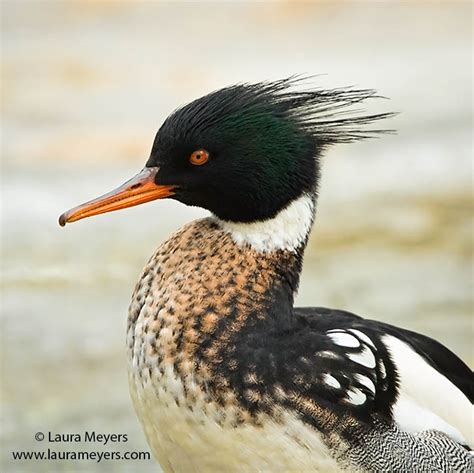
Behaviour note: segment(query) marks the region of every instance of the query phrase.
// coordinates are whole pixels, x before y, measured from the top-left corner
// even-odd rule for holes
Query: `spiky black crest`
[[[349,142],[372,137],[387,130],[366,128],[373,122],[389,117],[392,113],[364,114],[351,107],[375,96],[374,90],[354,88],[299,90],[303,79],[288,78],[277,81],[235,85],[213,92],[178,109],[167,118],[156,136],[148,166],[160,166],[160,182],[181,186],[175,198],[187,204],[207,208],[222,219],[245,222],[270,218],[292,201],[304,193],[315,193],[319,174],[318,160],[322,150],[332,144]],[[194,150],[205,148],[210,154],[210,162],[198,169],[189,165],[188,157]]]
[[[180,130],[186,133],[194,133],[225,125],[246,126],[259,119],[264,119],[270,114],[276,118],[291,121],[305,131],[313,135],[321,145],[327,145],[350,142],[373,137],[380,133],[385,133],[391,130],[377,129],[366,129],[367,125],[394,115],[393,113],[363,114],[350,108],[370,98],[380,98],[373,89],[359,89],[351,87],[330,89],[293,90],[293,88],[302,84],[305,78],[292,77],[275,81],[267,82],[238,84],[221,89],[199,98],[176,110],[163,124],[162,130],[165,135],[167,129]]]

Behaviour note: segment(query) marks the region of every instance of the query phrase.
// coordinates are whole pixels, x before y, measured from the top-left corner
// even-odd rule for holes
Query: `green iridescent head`
[[[147,167],[160,167],[157,184],[178,185],[174,198],[187,204],[206,208],[223,220],[246,222],[268,219],[304,193],[316,193],[319,174],[319,156],[327,146],[335,143],[352,141],[367,137],[378,131],[367,132],[362,129],[364,125],[387,116],[388,114],[340,117],[340,112],[350,106],[374,95],[374,91],[347,89],[300,91],[294,89],[300,80],[287,79],[280,81],[237,85],[222,89],[191,102],[170,115],[157,133]],[[206,163],[192,163],[193,153],[201,151],[206,157]]]

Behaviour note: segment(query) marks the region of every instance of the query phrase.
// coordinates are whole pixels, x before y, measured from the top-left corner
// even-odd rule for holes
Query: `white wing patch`
[[[456,441],[474,446],[473,423],[473,406],[465,395],[448,379],[431,366],[414,350],[406,343],[390,335],[386,335],[382,338],[391,355],[400,379],[399,392],[398,398],[394,406],[394,418],[401,428],[408,432],[420,432],[425,430],[434,429],[444,432]]]
[[[376,370],[377,364],[376,353],[377,349],[373,341],[364,333],[359,330],[353,329],[342,329],[337,328],[326,331],[326,334],[333,344],[348,349],[344,351],[344,357],[365,368],[369,368],[372,371],[362,370],[366,374],[357,373],[357,367],[351,366],[347,366],[350,372],[348,378],[350,381],[350,386],[345,388],[345,394],[344,401],[355,406],[360,406],[370,399],[375,398],[377,389],[376,384],[377,374]],[[325,384],[333,388],[342,388],[341,383],[333,376],[328,373],[324,373],[322,380]]]
[[[355,353],[348,353],[347,356],[349,358],[353,361],[363,366],[370,368],[376,368],[376,360],[372,350],[365,346],[364,346],[361,352]]]
[[[347,402],[348,402],[354,405],[359,405],[363,404],[366,400],[367,399],[365,394],[359,389],[355,387],[351,387],[347,392]]]
[[[356,348],[360,346],[359,340],[354,336],[347,333],[336,331],[330,331],[326,332],[336,345],[345,347]]]
[[[368,377],[364,375],[360,374],[356,374],[354,377],[360,384],[364,386],[370,391],[373,396],[375,396],[376,392],[376,388],[374,382]]]
[[[355,329],[349,329],[348,331],[353,333],[354,334],[362,341],[373,348],[374,349],[376,348],[374,344],[370,338],[364,333],[359,330]]]
[[[341,385],[337,379],[333,376],[327,373],[324,373],[323,376],[323,382],[327,385],[331,387],[336,389],[340,389],[341,387]]]
[[[363,366],[370,368],[376,368],[376,359],[374,353],[376,349],[375,345],[371,339],[364,333],[356,329],[351,329],[347,330],[343,329],[332,329],[326,332],[327,336],[338,346],[350,348],[360,348],[359,352],[350,352],[345,355],[353,361]]]
[[[406,432],[414,434],[424,431],[435,429],[445,433],[454,440],[460,443],[466,443],[466,441],[459,431],[453,427],[441,418],[431,411],[421,406],[408,395],[401,396],[393,408],[393,415],[398,425]]]

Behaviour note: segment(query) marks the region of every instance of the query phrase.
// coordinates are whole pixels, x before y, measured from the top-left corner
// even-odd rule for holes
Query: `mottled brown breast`
[[[172,367],[174,373],[184,381],[184,398],[191,406],[194,401],[190,384],[204,386],[206,394],[215,402],[225,405],[233,395],[229,391],[229,382],[234,372],[244,377],[242,363],[246,361],[232,356],[239,339],[254,328],[266,326],[283,328],[289,323],[293,301],[293,293],[297,285],[302,255],[290,252],[259,253],[247,246],[238,246],[229,235],[212,219],[208,218],[186,225],[161,246],[149,261],[135,290],[129,312],[128,327],[129,356],[139,372],[148,366],[149,374],[158,372],[163,377],[166,369]]]

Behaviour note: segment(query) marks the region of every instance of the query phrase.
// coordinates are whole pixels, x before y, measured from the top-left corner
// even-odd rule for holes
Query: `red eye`
[[[209,157],[209,152],[203,149],[200,149],[193,152],[190,157],[189,160],[191,164],[199,166],[204,164],[208,161]]]

